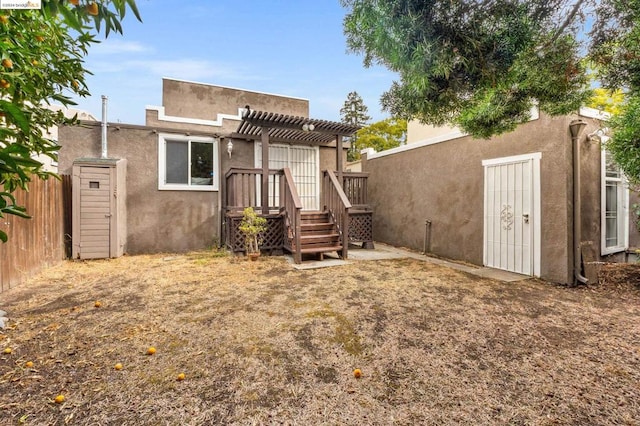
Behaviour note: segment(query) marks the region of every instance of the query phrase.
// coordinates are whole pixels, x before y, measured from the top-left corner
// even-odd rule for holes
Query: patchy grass
[[[1,308],[9,312],[11,326],[0,334],[0,424],[121,424],[354,424],[418,424],[637,425],[640,415],[640,295],[635,289],[609,285],[572,289],[534,280],[515,283],[496,282],[416,260],[371,261],[311,271],[296,271],[281,258],[263,258],[254,263],[210,251],[179,255],[130,256],[112,260],[66,263],[48,270],[19,287],[1,294]],[[59,393],[66,397],[63,404],[52,402]],[[353,378],[354,368],[362,369],[362,379]],[[145,354],[150,345],[158,350],[153,356]],[[185,380],[177,381],[178,373],[185,373]],[[12,354],[1,352],[11,346]]]

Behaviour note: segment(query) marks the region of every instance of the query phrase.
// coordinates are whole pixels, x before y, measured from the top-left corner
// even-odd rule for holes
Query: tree
[[[593,90],[593,96],[587,101],[587,106],[606,112],[613,115],[621,114],[625,97],[623,91],[619,89],[613,91],[603,88],[597,88]]]
[[[345,123],[356,126],[361,126],[367,123],[371,118],[368,114],[368,109],[361,97],[361,96],[355,91],[349,93],[340,111],[342,122]],[[346,142],[351,142],[351,148],[348,153],[348,161],[354,161],[358,156],[356,149],[357,134],[347,139],[346,137]]]
[[[397,147],[406,142],[407,121],[402,119],[389,118],[364,127],[357,131],[357,140],[355,144],[355,151],[358,159],[360,156],[360,151],[365,148],[372,148],[379,152],[385,150]]]
[[[589,72],[609,91],[621,89],[626,95],[620,117],[612,122],[613,140],[640,128],[640,115],[636,115],[640,84],[640,0],[340,0],[348,10],[343,24],[350,51],[364,55],[364,65],[381,64],[398,73],[400,77],[381,98],[383,108],[395,116],[435,125],[454,125],[477,137],[484,138],[510,131],[529,118],[531,107],[535,105],[552,116],[574,112],[590,98]],[[609,146],[613,156],[629,177],[631,170],[625,170],[625,163],[640,161],[640,145],[632,149],[621,142]]]
[[[579,16],[577,8],[569,8],[571,0],[428,0],[341,0],[349,10],[343,24],[350,50],[364,55],[364,65],[381,64],[398,73],[400,77],[382,97],[383,108],[395,116],[407,119],[416,119],[434,125],[453,124],[476,136],[485,138],[512,130],[519,124],[528,120],[532,106],[536,104],[544,111],[556,115],[576,110],[589,96],[588,80],[576,37]],[[586,0],[575,0],[578,9]]]
[[[84,68],[83,59],[91,45],[98,42],[96,36],[103,31],[106,37],[113,31],[122,33],[121,23],[128,8],[132,11],[137,19],[141,19],[134,0],[105,0],[98,3],[92,0],[42,0],[42,8],[38,10],[0,10],[0,218],[7,214],[28,218],[28,214],[24,206],[17,205],[13,193],[19,188],[27,190],[29,182],[34,178],[46,179],[55,175],[42,169],[43,164],[32,158],[37,154],[44,154],[56,160],[58,147],[55,142],[43,136],[46,129],[59,124],[74,124],[78,120],[65,118],[61,111],[54,112],[46,107],[49,103],[56,102],[66,106],[74,105],[71,99],[72,94],[83,96],[89,95],[84,76],[90,72]],[[6,242],[7,234],[0,229],[0,240]]]
[[[349,93],[340,111],[342,122],[357,126],[365,124],[372,118],[368,114],[368,109],[360,95],[354,91]]]
[[[637,187],[640,183],[640,96],[633,96],[624,104],[622,114],[615,115],[611,118],[608,124],[613,130],[611,139],[606,142],[607,151],[611,153],[615,161],[621,168],[631,183]]]

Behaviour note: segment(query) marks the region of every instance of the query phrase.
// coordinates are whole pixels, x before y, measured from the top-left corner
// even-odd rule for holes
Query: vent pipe
[[[102,149],[101,156],[102,160],[107,158],[107,105],[108,99],[106,95],[102,95],[102,106],[101,139],[101,147]]]

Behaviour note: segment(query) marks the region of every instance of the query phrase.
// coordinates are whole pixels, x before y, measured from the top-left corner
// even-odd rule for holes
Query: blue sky
[[[382,67],[363,68],[361,56],[348,53],[342,27],[345,11],[337,0],[269,0],[265,1],[199,0],[186,1],[164,0],[136,0],[144,22],[140,23],[129,13],[123,22],[124,35],[111,35],[100,44],[92,47],[86,59],[86,67],[95,74],[87,79],[91,97],[78,99],[78,107],[99,116],[101,111],[101,94],[109,97],[108,120],[114,122],[144,124],[145,106],[161,104],[162,77],[166,77],[304,98],[310,100],[310,117],[340,121],[339,111],[350,91],[357,91],[362,97],[374,122],[388,117],[380,110],[379,96],[389,88],[396,75]]]

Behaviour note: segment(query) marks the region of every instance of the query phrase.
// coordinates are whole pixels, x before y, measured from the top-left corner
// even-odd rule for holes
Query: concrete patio
[[[383,243],[375,242],[375,249],[371,250],[363,249],[358,246],[353,246],[349,247],[348,260],[339,259],[334,253],[326,254],[324,260],[306,260],[299,264],[294,264],[292,256],[287,255],[287,260],[292,264],[295,269],[303,270],[339,266],[348,264],[352,260],[357,260],[364,261],[409,258],[416,259],[444,266],[478,276],[508,282],[515,282],[527,279],[531,277],[502,270],[453,262],[433,257],[403,248],[394,247]]]

